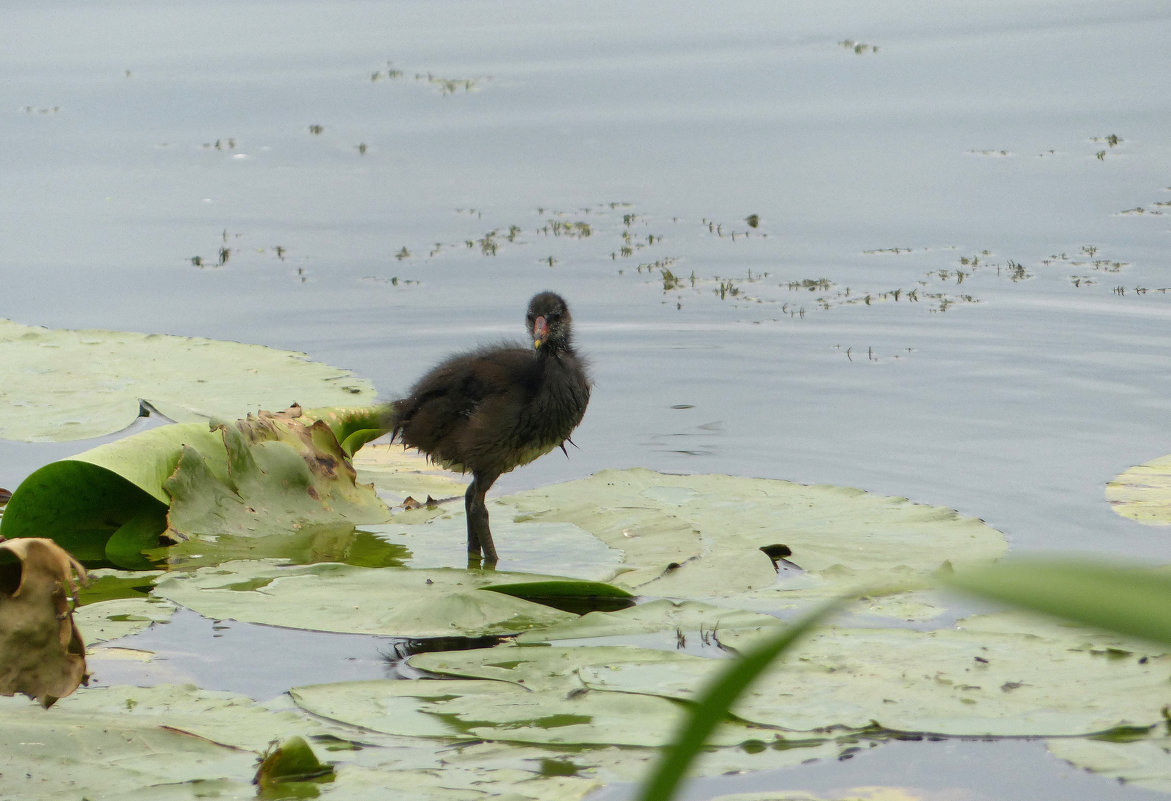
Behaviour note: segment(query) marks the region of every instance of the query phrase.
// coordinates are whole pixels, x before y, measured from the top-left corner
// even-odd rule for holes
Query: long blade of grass
[[[943,586],[1024,608],[1056,616],[1082,624],[1171,645],[1171,573],[1161,570],[1084,560],[1080,561],[1033,557],[1015,559],[942,577]]]
[[[695,757],[702,749],[711,732],[726,718],[734,701],[766,668],[803,636],[849,601],[853,597],[836,599],[819,606],[771,637],[744,651],[741,656],[732,660],[696,698],[694,709],[671,745],[667,747],[653,774],[642,786],[638,801],[670,801]]]

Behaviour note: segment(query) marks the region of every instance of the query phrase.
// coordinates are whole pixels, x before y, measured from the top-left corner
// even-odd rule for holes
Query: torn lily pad
[[[39,468],[16,489],[0,524],[6,538],[47,535],[85,562],[140,569],[154,566],[142,553],[173,541],[202,539],[201,554],[213,550],[216,538],[288,535],[316,526],[354,525],[385,520],[390,512],[371,487],[357,483],[355,473],[330,426],[319,419],[307,418],[295,407],[283,413],[261,412],[238,421],[209,427],[198,423],[164,425]]]
[[[0,319],[0,341],[5,353],[5,381],[0,387],[0,438],[34,441],[62,441],[95,437],[123,430],[140,415],[141,398],[171,420],[185,422],[237,417],[260,408],[283,408],[296,401],[307,407],[326,407],[375,402],[373,385],[344,370],[311,361],[303,354],[255,345],[196,338],[102,330],[56,330]]]
[[[227,457],[225,474],[219,452],[210,460],[199,449],[183,446],[175,471],[162,485],[171,498],[167,534],[177,540],[225,535],[248,536],[295,531],[309,524],[327,524],[345,520],[352,523],[384,522],[390,514],[370,486],[357,484],[355,471],[331,430],[322,420],[302,422],[299,409],[285,413],[261,412],[234,423],[220,423],[214,428],[222,437]]]

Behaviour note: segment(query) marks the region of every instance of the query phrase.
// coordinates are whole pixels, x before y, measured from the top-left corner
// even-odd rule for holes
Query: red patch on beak
[[[538,347],[547,339],[548,333],[548,326],[545,316],[538,316],[534,322],[533,331],[534,346]]]

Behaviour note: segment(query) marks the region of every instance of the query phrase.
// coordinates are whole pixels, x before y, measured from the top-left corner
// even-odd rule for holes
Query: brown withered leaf
[[[85,570],[75,559],[50,539],[18,538],[0,542],[0,694],[9,696],[22,693],[36,699],[47,709],[59,698],[69,695],[87,678],[84,643],[72,617],[78,585],[86,579]]]

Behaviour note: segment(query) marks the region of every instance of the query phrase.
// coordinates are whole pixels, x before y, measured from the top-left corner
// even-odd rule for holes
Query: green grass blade
[[[1113,564],[1099,560],[1056,560],[1049,558],[1022,558],[960,572],[942,578],[944,586],[1015,606],[1060,617],[1074,622],[1141,638],[1171,646],[1171,572],[1143,567]]]
[[[797,641],[853,598],[839,598],[819,606],[775,635],[744,651],[740,657],[730,661],[727,667],[697,697],[694,709],[675,739],[660,759],[652,775],[641,789],[637,801],[670,801],[695,757],[702,749],[711,732],[726,718],[734,701],[765,669]]]

